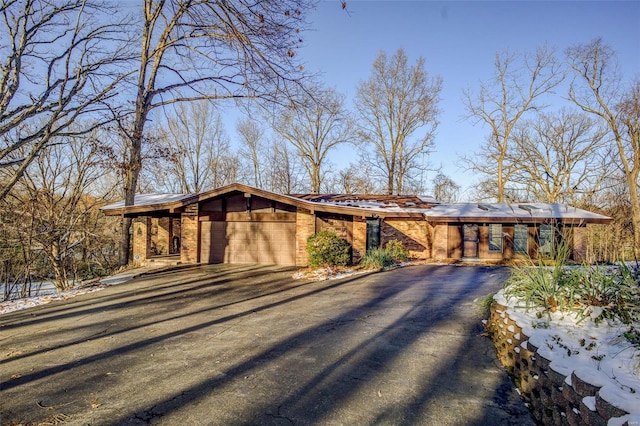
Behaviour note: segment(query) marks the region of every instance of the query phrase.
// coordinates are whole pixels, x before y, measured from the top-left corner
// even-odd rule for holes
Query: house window
[[[514,253],[528,253],[528,229],[527,225],[518,224],[514,226]]]
[[[544,224],[540,226],[539,233],[539,252],[545,254],[551,254],[552,252],[553,245],[554,229],[552,225]]]
[[[502,230],[502,224],[489,224],[489,252],[502,252],[503,247]]]

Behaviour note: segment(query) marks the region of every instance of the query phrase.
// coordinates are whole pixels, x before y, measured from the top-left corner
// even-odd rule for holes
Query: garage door
[[[201,263],[255,263],[262,264],[295,265],[295,240],[296,226],[295,222],[269,222],[263,221],[259,222],[241,221],[201,221],[200,255]]]

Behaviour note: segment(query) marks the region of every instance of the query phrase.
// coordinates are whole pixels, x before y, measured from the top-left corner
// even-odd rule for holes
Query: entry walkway
[[[206,424],[322,424],[523,425],[534,424],[506,374],[498,364],[490,340],[484,336],[475,299],[499,289],[508,270],[488,267],[415,266],[332,281],[308,282],[291,280],[293,269],[259,266],[210,265],[143,276],[99,292],[0,316],[0,376],[3,382],[0,419],[10,423],[63,422],[67,425]]]

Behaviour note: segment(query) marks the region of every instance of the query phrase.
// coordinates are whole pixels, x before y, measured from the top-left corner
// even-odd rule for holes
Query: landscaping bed
[[[640,376],[638,270],[625,264],[614,266],[568,266],[562,261],[550,266],[517,267],[503,289],[494,296],[486,327],[496,347],[498,358],[511,375],[537,421],[544,424],[635,425],[640,423]]]

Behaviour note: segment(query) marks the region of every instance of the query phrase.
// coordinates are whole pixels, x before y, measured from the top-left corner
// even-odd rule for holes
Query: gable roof
[[[308,200],[303,196],[299,196],[279,194],[242,184],[236,183],[198,194],[185,195],[177,194],[167,194],[163,200],[162,194],[141,194],[136,196],[134,206],[124,206],[124,200],[102,207],[105,214],[110,215],[120,215],[135,216],[161,212],[174,213],[178,212],[188,205],[236,192],[250,194],[297,207],[311,211],[319,211],[358,216],[369,216],[374,213],[382,217],[407,217],[422,218],[423,209],[403,209],[390,204],[387,209],[383,205],[357,206],[347,203],[342,204]]]
[[[551,219],[573,224],[590,223],[610,223],[612,218],[563,204],[541,203],[522,203],[518,204],[498,203],[464,203],[442,204],[432,198],[413,195],[311,194],[283,195],[241,184],[236,183],[198,194],[137,194],[134,206],[124,206],[123,200],[101,208],[105,214],[135,216],[152,214],[177,213],[189,205],[233,193],[241,193],[250,194],[297,207],[313,212],[317,211],[365,217],[372,216],[424,219],[435,222],[523,223],[542,223]]]

